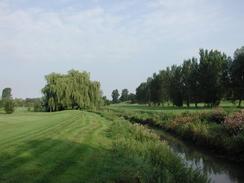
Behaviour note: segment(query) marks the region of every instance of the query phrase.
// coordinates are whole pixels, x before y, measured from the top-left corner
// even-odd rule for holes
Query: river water
[[[191,144],[182,141],[170,134],[159,129],[151,128],[153,127],[147,127],[149,128],[154,132],[158,134],[161,138],[161,139],[166,141],[174,153],[175,153],[179,156],[180,156],[187,166],[191,166],[195,169],[199,169],[205,174],[206,174],[213,183],[244,183],[244,166],[238,165],[238,163],[232,163],[228,161],[226,161],[222,158],[215,157],[214,155],[200,148],[197,148]]]

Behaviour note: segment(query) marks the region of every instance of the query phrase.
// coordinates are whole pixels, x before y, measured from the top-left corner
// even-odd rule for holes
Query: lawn
[[[11,115],[0,113],[0,182],[9,183],[22,182],[26,183],[39,182],[56,182],[60,183],[65,182],[71,183],[82,182],[207,182],[206,178],[198,173],[186,167],[182,164],[180,159],[173,154],[165,143],[161,142],[158,137],[142,127],[138,126],[114,117],[112,119],[93,113],[78,111],[67,111],[52,113],[41,113],[27,112],[20,110]]]
[[[194,104],[191,104],[189,108],[185,105],[182,107],[178,107],[174,106],[171,104],[164,104],[164,106],[151,106],[144,104],[134,104],[124,103],[121,103],[117,104],[113,104],[109,106],[105,107],[109,109],[126,110],[134,111],[153,112],[161,112],[179,114],[185,112],[205,112],[212,111],[213,108],[207,107],[202,103],[199,103],[197,109]],[[219,108],[223,108],[226,111],[230,112],[238,110],[237,106],[232,103],[228,101],[222,101],[219,106]]]
[[[96,172],[96,170],[102,163],[102,155],[111,142],[103,135],[104,131],[108,125],[100,118],[98,122],[97,116],[90,114],[74,111],[68,111],[64,112],[54,113],[50,114],[46,113],[28,113],[24,112],[15,114],[10,116],[8,115],[1,114],[0,121],[0,175],[0,182],[18,182],[22,179],[22,182],[70,182],[78,180],[89,180],[91,173]],[[99,160],[94,163],[94,162],[97,158]]]

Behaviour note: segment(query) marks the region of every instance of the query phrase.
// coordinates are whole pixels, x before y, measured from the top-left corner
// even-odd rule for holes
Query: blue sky
[[[51,72],[59,72],[64,73],[71,69],[85,70],[91,73],[92,79],[100,81],[105,95],[110,96],[111,91],[116,88],[120,89],[127,88],[132,91],[144,80],[153,73],[173,64],[180,64],[185,59],[198,55],[199,48],[217,49],[226,53],[231,56],[235,49],[244,45],[244,0],[183,0],[179,1],[173,0],[48,0],[37,1],[28,0],[0,0],[0,89],[10,86],[13,90],[14,97],[41,97],[41,88],[45,85],[44,76]]]

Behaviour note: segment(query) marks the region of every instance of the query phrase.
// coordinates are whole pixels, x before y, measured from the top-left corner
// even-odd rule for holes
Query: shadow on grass
[[[100,147],[94,147],[88,144],[81,144],[65,140],[44,139],[40,140],[36,140],[30,141],[23,145],[17,147],[10,152],[1,150],[0,155],[0,182],[8,183],[9,182],[22,182],[26,183],[31,182],[46,182],[44,183],[53,182],[109,182],[107,181],[116,182],[135,182],[132,177],[139,170],[132,166],[130,160],[123,158],[118,158],[109,150],[104,149]]]

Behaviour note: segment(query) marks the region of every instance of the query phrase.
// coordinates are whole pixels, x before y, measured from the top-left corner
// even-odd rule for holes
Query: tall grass
[[[180,158],[173,154],[166,143],[161,141],[157,135],[153,133],[149,130],[141,125],[136,124],[132,124],[127,121],[122,119],[115,116],[111,113],[106,113],[104,112],[100,115],[109,119],[113,119],[113,123],[110,130],[110,135],[114,138],[112,149],[115,158],[125,158],[130,160],[130,164],[137,164],[140,170],[134,176],[135,182],[186,182],[190,183],[193,182],[209,182],[206,176],[202,175],[198,172],[186,167],[182,162]]]
[[[170,113],[146,111],[135,111],[117,108],[113,110],[109,109],[119,116],[122,116],[131,121],[143,124],[147,124],[161,128],[177,135],[182,138],[192,142],[197,145],[210,149],[216,153],[224,156],[224,157],[234,161],[244,161],[244,126],[242,122],[241,122],[244,117],[240,115],[244,113],[238,112],[233,113],[219,109],[214,109],[210,111],[189,112],[177,113]]]

